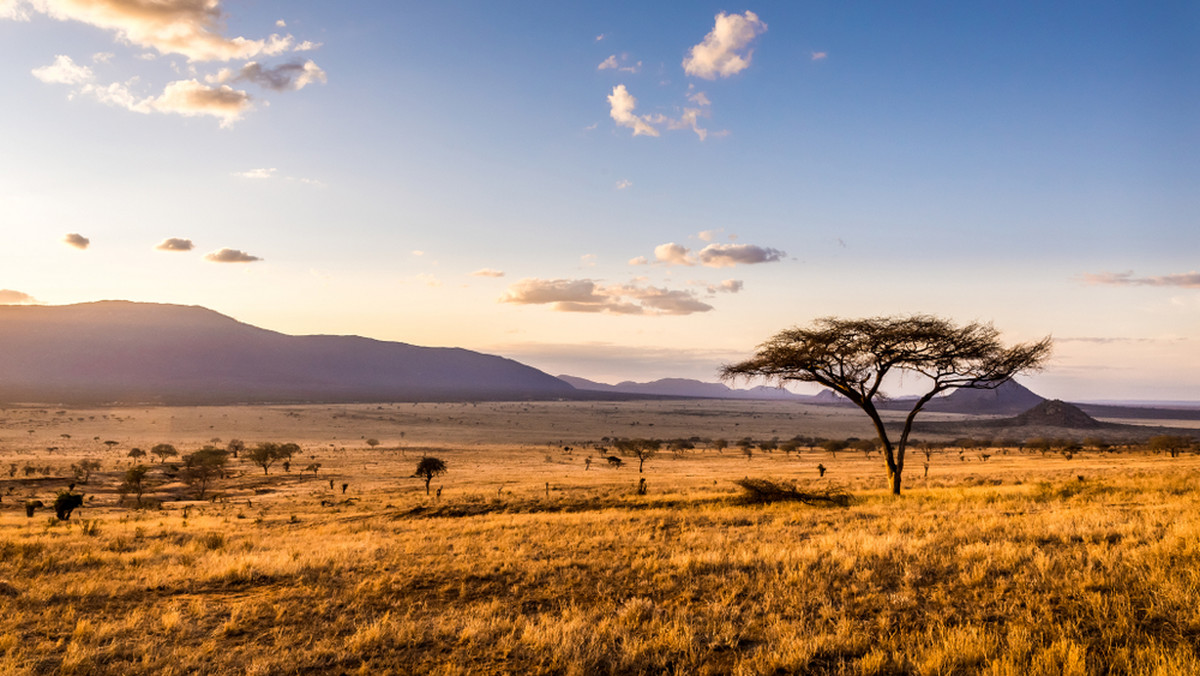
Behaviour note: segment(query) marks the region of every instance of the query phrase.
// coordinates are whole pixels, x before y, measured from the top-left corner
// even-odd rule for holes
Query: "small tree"
[[[245,445],[244,441],[235,438],[230,440],[227,445],[227,450],[235,459],[239,457],[239,453],[245,450]]]
[[[380,445],[380,441],[375,438],[368,438],[365,443],[373,449]]]
[[[861,408],[870,418],[881,443],[892,494],[899,495],[908,441],[916,416],[931,399],[945,391],[958,388],[995,389],[1020,372],[1037,369],[1050,356],[1051,338],[1005,348],[1000,342],[999,333],[992,325],[973,322],[960,326],[937,316],[917,315],[859,319],[821,318],[808,328],[795,328],[782,331],[760,346],[754,358],[722,368],[723,379],[762,377],[782,384],[789,381],[812,382],[826,386]],[[895,370],[923,376],[928,382],[927,391],[917,399],[905,419],[898,440],[893,441],[876,406],[886,377]]]
[[[92,472],[100,470],[101,465],[100,461],[92,459],[84,459],[72,465],[71,467],[78,481],[83,484],[87,484],[90,478]]]
[[[152,447],[151,452],[154,455],[158,456],[161,462],[165,462],[168,457],[174,457],[179,455],[177,450],[172,444],[162,443]]]
[[[648,459],[655,456],[661,448],[662,444],[661,440],[635,438],[637,439],[620,439],[614,442],[615,448],[623,454],[629,457],[634,457],[638,459],[639,463],[639,473],[643,473],[644,462]]]
[[[277,461],[282,460],[289,460],[294,453],[299,447],[294,444],[279,444],[272,442],[264,442],[247,452],[246,458],[264,469],[264,474],[269,474],[269,467]]]
[[[216,479],[225,475],[225,468],[228,458],[228,451],[207,446],[199,450],[183,456],[184,466],[182,477],[186,483],[196,489],[198,499],[203,499],[210,483]]]
[[[145,465],[137,465],[128,469],[125,474],[123,482],[118,489],[122,495],[132,493],[136,495],[138,505],[141,506],[143,493],[145,488],[145,479],[148,469]]]
[[[139,448],[133,448],[127,453],[127,457],[131,458],[136,461],[139,460],[147,455],[145,451]]]
[[[417,465],[415,472],[413,476],[424,479],[427,497],[429,494],[429,489],[431,481],[434,477],[446,473],[447,469],[445,462],[437,458],[425,456],[421,458]]]
[[[1191,447],[1193,440],[1187,436],[1177,435],[1157,435],[1148,440],[1147,445],[1150,449],[1156,452],[1168,452],[1172,458],[1177,458],[1181,452]]]

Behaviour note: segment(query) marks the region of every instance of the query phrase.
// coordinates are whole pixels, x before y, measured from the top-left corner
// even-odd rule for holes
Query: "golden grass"
[[[241,438],[297,439],[324,466],[316,477],[234,463],[239,475],[219,484],[217,502],[172,501],[185,487],[159,484],[153,493],[168,500],[160,511],[119,506],[113,488],[127,463],[120,448],[101,453],[83,428],[54,455],[7,436],[1,459],[63,465],[77,456],[103,457],[104,469],[83,490],[94,498],[67,523],[44,512],[26,519],[18,498],[53,495],[51,483],[26,482],[0,503],[0,674],[138,674],[228,673],[839,674],[1171,674],[1200,672],[1200,458],[1082,453],[1071,460],[997,451],[989,461],[936,454],[928,481],[912,468],[906,495],[896,500],[885,493],[881,460],[848,453],[759,454],[752,459],[707,450],[652,458],[646,465],[649,495],[635,496],[636,468],[582,467],[587,450],[495,439],[459,446],[413,426],[402,451],[330,446],[323,435],[254,434],[259,428],[232,429]],[[750,475],[847,486],[857,497],[848,509],[741,504],[731,480]],[[425,497],[421,481],[409,477],[424,444],[449,463],[441,501]],[[157,411],[189,420],[212,410]],[[816,478],[816,463],[830,467],[825,481]],[[655,429],[684,425],[659,417]]]

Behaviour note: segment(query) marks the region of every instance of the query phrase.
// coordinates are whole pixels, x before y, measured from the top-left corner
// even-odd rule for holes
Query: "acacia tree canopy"
[[[931,315],[915,315],[851,319],[828,317],[815,320],[810,327],[783,330],[761,345],[752,359],[722,367],[723,380],[760,377],[781,384],[791,381],[818,383],[834,390],[864,410],[873,422],[884,451],[892,492],[899,495],[906,448],[915,417],[932,398],[947,390],[959,388],[994,389],[1021,372],[1039,369],[1050,353],[1052,338],[1006,347],[999,341],[999,333],[990,323],[972,322],[959,326],[946,319]],[[919,397],[906,418],[898,441],[893,444],[875,405],[886,396],[881,389],[887,376],[895,370],[923,375],[929,384],[926,393]]]

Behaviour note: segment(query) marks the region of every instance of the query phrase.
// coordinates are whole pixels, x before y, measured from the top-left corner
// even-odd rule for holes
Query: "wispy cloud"
[[[67,244],[81,250],[87,249],[90,245],[90,239],[78,233],[70,233],[64,236],[63,241]]]
[[[177,252],[186,251],[190,251],[194,248],[194,244],[190,239],[180,238],[168,238],[155,247],[157,250]]]
[[[729,279],[714,285],[707,285],[707,290],[709,294],[724,293],[738,293],[743,290],[744,284],[742,280]]]
[[[471,273],[472,276],[496,278],[505,277],[505,272],[499,270],[488,268],[482,268]]]
[[[743,15],[718,13],[715,18],[715,25],[702,42],[692,47],[682,65],[687,74],[711,80],[720,77],[730,77],[749,67],[752,56],[749,46],[757,36],[767,31],[767,26],[754,12],[746,11]]]
[[[1196,288],[1200,288],[1200,272],[1193,271],[1186,273],[1179,273],[1160,276],[1136,277],[1132,271],[1117,273],[1108,272],[1094,273],[1087,273],[1083,275],[1083,280],[1089,284],[1104,285],[1137,286],[1150,286]]]
[[[93,72],[89,67],[77,65],[68,55],[57,55],[51,65],[34,68],[31,72],[35,77],[43,82],[49,83],[75,85],[90,81],[93,77]]]
[[[267,179],[273,177],[277,170],[278,169],[271,167],[273,168],[256,168],[241,172],[236,172],[232,175],[242,178],[253,179]]]
[[[523,279],[509,287],[501,302],[521,304],[551,305],[555,311],[566,312],[601,313],[632,315],[683,315],[711,311],[713,307],[697,299],[693,291],[675,290],[634,283],[622,285],[602,285],[591,279],[566,280]]]
[[[26,293],[9,289],[0,289],[0,304],[7,305],[23,305],[38,304],[38,301],[32,296]]]
[[[264,260],[260,258],[237,249],[223,248],[205,255],[204,259],[211,262],[226,263],[248,263]]]
[[[811,52],[811,61],[822,61],[828,58],[828,54],[823,51]]]
[[[315,82],[326,83],[327,79],[326,73],[311,60],[305,61],[293,61],[272,67],[268,67],[253,61],[244,65],[235,76],[229,69],[224,69],[210,80],[221,82],[232,80],[252,82],[265,88],[277,91],[299,90]]]
[[[610,115],[617,125],[633,129],[633,136],[644,135],[657,137],[661,134],[650,122],[651,118],[647,116],[640,116],[634,113],[637,102],[636,98],[629,93],[625,85],[621,84],[613,88],[612,92],[607,98],[610,105]]]
[[[633,182],[627,179],[621,179],[616,182],[615,187],[618,190],[622,190],[627,189],[633,186]]]
[[[615,54],[609,56],[597,66],[597,70],[616,70],[621,72],[636,73],[640,72],[643,64],[641,60],[631,64],[629,62],[628,55],[623,54],[619,59]]]

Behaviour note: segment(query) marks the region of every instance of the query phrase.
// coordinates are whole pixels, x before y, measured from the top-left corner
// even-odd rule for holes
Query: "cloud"
[[[179,54],[193,61],[224,61],[253,58],[262,55],[276,55],[290,50],[294,39],[291,35],[282,36],[275,34],[263,39],[249,39],[242,37],[224,37],[220,32],[223,21],[219,0],[19,0],[0,5],[0,16],[19,16],[33,10],[62,21],[76,21],[114,32],[120,41],[155,50],[161,54]]]
[[[485,277],[497,278],[505,276],[505,272],[489,268],[482,268],[471,273],[472,276]]]
[[[745,244],[710,244],[699,252],[698,257],[702,264],[709,267],[730,267],[740,264],[754,264],[780,261],[786,254],[780,250]]]
[[[674,242],[657,245],[654,252],[656,262],[668,265],[683,265],[690,266],[698,264],[710,267],[732,267],[739,264],[752,264],[774,262],[781,260],[786,254],[780,250],[745,244],[709,244],[694,255],[690,249]],[[703,235],[707,234],[710,238],[716,231],[706,231]]]
[[[267,179],[272,177],[278,169],[274,168],[257,168],[242,172],[235,172],[233,175],[238,177],[252,179]]]
[[[168,238],[155,247],[157,250],[166,251],[191,251],[194,247],[193,242],[189,239],[181,238]]]
[[[664,263],[668,265],[694,265],[694,262],[689,255],[689,249],[673,242],[658,245],[655,249],[654,253],[656,261]]]
[[[615,187],[618,190],[623,190],[629,188],[633,186],[633,182],[627,179],[621,179],[616,182]]]
[[[221,127],[227,127],[237,120],[251,107],[250,97],[245,91],[235,90],[229,86],[209,87],[193,79],[173,82],[167,85],[162,94],[157,98],[144,102],[156,111],[191,116],[207,115],[222,118]]]
[[[501,302],[520,304],[550,304],[555,311],[569,312],[650,315],[684,315],[713,310],[712,306],[699,300],[689,291],[669,289],[635,284],[603,286],[590,279],[566,280],[523,279],[509,287],[505,295],[500,298]]]
[[[596,36],[594,41],[596,42],[600,42],[604,40],[606,38],[606,34],[600,34]]]
[[[597,70],[615,69],[619,67],[616,57],[616,55],[611,55],[598,65]]]
[[[0,305],[21,305],[38,304],[37,300],[28,294],[18,291],[7,289],[0,289]]]
[[[206,254],[204,258],[210,262],[227,263],[245,263],[261,261],[262,259],[239,250],[227,248],[224,248],[217,251]]]
[[[716,14],[714,27],[701,43],[693,46],[682,64],[686,74],[710,80],[734,75],[749,67],[752,55],[749,45],[756,37],[767,30],[767,26],[752,11],[746,11],[743,15],[720,13]]]
[[[0,19],[6,19],[18,21],[29,21],[30,17],[28,10],[24,7],[22,0],[0,0]]]
[[[1200,272],[1193,271],[1186,273],[1169,274],[1164,276],[1134,277],[1132,271],[1119,273],[1104,272],[1100,273],[1087,273],[1083,275],[1083,280],[1089,284],[1104,285],[1147,286],[1156,286],[1194,288],[1200,288]]]
[[[620,126],[627,127],[633,130],[633,136],[645,135],[659,137],[659,131],[650,124],[650,118],[646,116],[639,116],[633,113],[636,106],[636,98],[631,95],[623,84],[613,87],[612,94],[606,97],[611,107],[610,116]]]
[[[822,51],[820,52],[811,52],[811,61],[822,61],[828,58],[828,54]]]
[[[326,73],[311,60],[305,62],[293,61],[269,68],[253,61],[244,65],[236,79],[253,82],[263,87],[276,91],[299,90],[314,82],[326,83],[327,79]]]
[[[708,285],[707,290],[709,294],[722,293],[737,293],[743,290],[744,284],[742,280],[737,280],[732,279],[725,280],[716,285]]]
[[[88,248],[91,240],[77,233],[71,233],[64,236],[63,241],[70,246],[83,250]]]
[[[638,256],[629,260],[628,264],[633,266],[646,265],[649,263],[648,259],[644,256]]]
[[[695,132],[702,142],[706,139],[708,132],[707,130],[699,126],[698,119],[709,115],[706,110],[694,108],[685,108],[680,118],[666,121],[668,129],[676,130],[681,129],[689,129]]]
[[[63,55],[57,55],[53,64],[33,69],[32,73],[35,77],[43,82],[50,83],[74,85],[90,81],[93,76],[92,70],[88,67],[75,64],[69,56]]]
[[[698,232],[697,237],[701,240],[707,242],[711,242],[719,233],[723,232],[723,228],[718,228]]]
[[[580,257],[580,265],[584,267],[595,267],[598,258],[596,254],[585,254]]]

